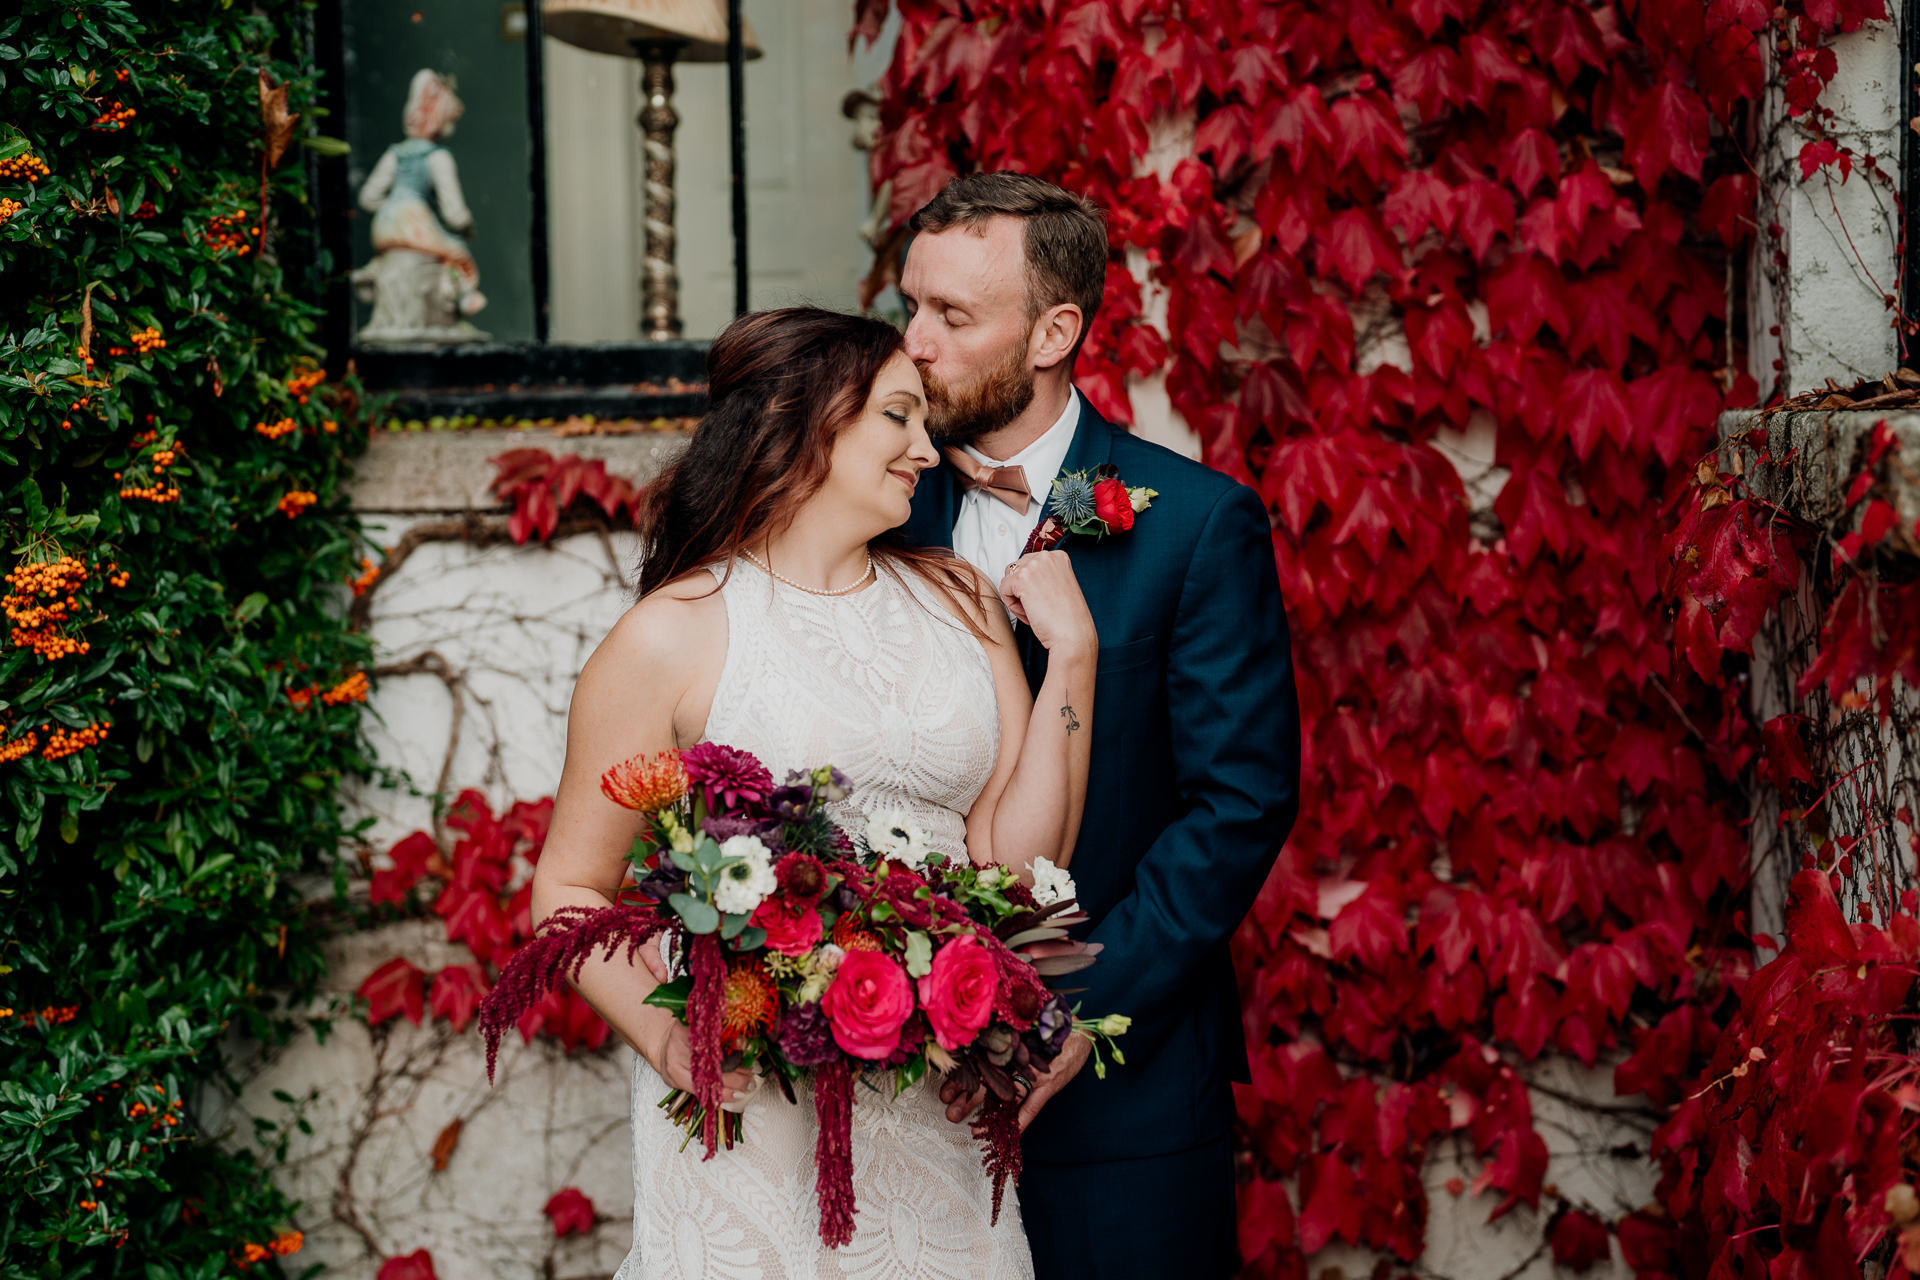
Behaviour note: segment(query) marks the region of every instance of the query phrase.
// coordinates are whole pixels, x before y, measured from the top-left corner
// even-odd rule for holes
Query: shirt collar
[[[1077,390],[1070,390],[1068,403],[1061,415],[1049,429],[1014,456],[1003,460],[989,457],[970,444],[962,446],[967,454],[986,465],[997,467],[1016,465],[1022,466],[1036,497],[1044,497],[1044,486],[1049,485],[1058,475],[1072,444],[1080,415],[1080,398]]]

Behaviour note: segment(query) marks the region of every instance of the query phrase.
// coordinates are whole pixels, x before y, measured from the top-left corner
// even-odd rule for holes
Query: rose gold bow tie
[[[1011,508],[1018,514],[1025,515],[1031,494],[1021,465],[993,467],[981,463],[963,450],[953,447],[944,447],[941,452],[955,470],[963,490],[981,489]]]

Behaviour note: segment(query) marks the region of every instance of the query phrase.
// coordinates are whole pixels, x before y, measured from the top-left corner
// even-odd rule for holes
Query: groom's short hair
[[[954,227],[977,227],[998,216],[1020,219],[1026,270],[1025,303],[1030,321],[1049,307],[1070,302],[1078,306],[1083,316],[1082,343],[1102,300],[1108,257],[1108,243],[1103,212],[1090,201],[1053,183],[1022,173],[1006,171],[958,176],[912,217],[909,226],[914,233],[939,233]]]

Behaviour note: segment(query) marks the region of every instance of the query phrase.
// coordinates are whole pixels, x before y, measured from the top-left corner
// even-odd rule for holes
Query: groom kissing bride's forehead
[[[1299,730],[1290,648],[1267,511],[1257,493],[1227,476],[1111,425],[1071,383],[1075,358],[1100,304],[1110,252],[1101,212],[1083,197],[1026,174],[960,176],[915,215],[899,288],[911,317],[904,341],[928,391],[928,429],[944,459],[917,484],[905,536],[923,547],[948,547],[997,582],[1027,549],[1056,545],[1070,556],[1098,631],[1097,694],[1088,727],[1094,744],[1073,868],[1087,941],[1103,944],[1099,963],[1079,974],[1082,1007],[1131,1013],[1126,1066],[1083,1075],[1084,1045],[1076,1040],[1030,1097],[1020,1198],[1038,1280],[1069,1276],[1229,1276],[1235,1265],[1231,1081],[1249,1079],[1229,942],[1253,902],[1298,811]],[[1046,675],[1048,651],[1023,624],[1015,632],[1030,687],[1038,694]],[[949,1117],[963,1118],[971,1101],[948,1088]]]

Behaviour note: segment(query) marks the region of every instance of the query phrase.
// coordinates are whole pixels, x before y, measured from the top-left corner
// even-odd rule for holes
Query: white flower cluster
[[[1077,889],[1070,874],[1045,857],[1035,857],[1032,864],[1033,882],[1033,895],[1037,903],[1044,907],[1058,902],[1077,898]]]
[[[778,886],[769,850],[757,836],[736,835],[720,844],[722,857],[743,859],[722,871],[714,896],[714,904],[722,913],[741,914],[753,912]]]
[[[915,871],[922,870],[931,851],[929,837],[903,810],[891,809],[869,815],[864,836],[868,845],[878,857],[896,859]]]

